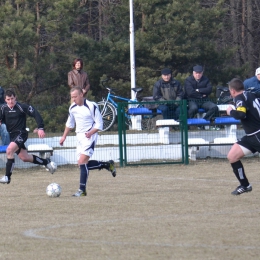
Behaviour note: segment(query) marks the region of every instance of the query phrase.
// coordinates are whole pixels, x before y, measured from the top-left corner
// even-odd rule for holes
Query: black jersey
[[[38,126],[38,129],[43,129],[44,127],[43,119],[37,110],[31,106],[26,104],[22,104],[18,102],[17,101],[15,105],[13,108],[9,108],[7,104],[3,104],[0,108],[0,121],[6,124],[7,130],[10,133],[12,133],[20,131],[26,131],[26,117],[27,115],[35,118],[36,121]]]
[[[254,94],[250,92],[244,91],[244,92],[240,94],[234,98],[236,110],[231,110],[230,115],[236,119],[240,119],[243,127],[247,135],[252,135],[257,133],[260,132],[260,99],[256,98]]]

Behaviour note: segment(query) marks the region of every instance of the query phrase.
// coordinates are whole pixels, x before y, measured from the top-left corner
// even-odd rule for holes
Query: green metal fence
[[[125,103],[119,103],[118,110],[118,126],[119,146],[120,166],[154,165],[165,164],[188,164],[189,160],[188,158],[187,131],[187,103],[185,99],[180,101],[154,102],[137,102],[133,104]],[[152,114],[141,114],[143,113],[133,115],[130,113],[131,109],[129,108],[145,108],[147,104],[148,106],[164,104],[171,106],[179,106],[180,110],[179,125],[171,126],[172,125],[164,127],[166,138],[170,138],[174,140],[166,144],[162,142],[161,138],[163,134],[159,134],[159,129],[156,125],[156,121],[162,119],[162,115],[157,113],[157,109],[152,109]],[[134,125],[130,126],[126,125],[126,120],[133,116],[135,120],[139,121],[139,129],[134,129]],[[168,127],[169,132],[167,132],[167,127]]]
[[[207,113],[199,110],[195,118],[187,118],[187,112],[188,108],[186,99],[180,101],[146,102],[126,103],[119,103],[118,110],[118,124],[119,144],[120,166],[164,164],[188,164],[192,160],[212,158],[226,158],[228,152],[234,143],[244,135],[243,129],[239,120],[236,120],[226,114],[226,108],[233,104],[217,104],[218,108],[213,116],[209,121],[203,118]],[[180,107],[179,125],[160,125],[159,121],[164,121],[156,108],[161,104],[165,104],[171,106],[176,106]],[[151,114],[144,114],[142,109],[148,106]],[[132,121],[132,127],[127,126],[126,122]],[[133,122],[139,122],[139,124],[134,125]],[[132,113],[134,107],[136,113]],[[216,104],[217,102],[213,100],[212,102]],[[136,112],[140,110],[140,114]]]

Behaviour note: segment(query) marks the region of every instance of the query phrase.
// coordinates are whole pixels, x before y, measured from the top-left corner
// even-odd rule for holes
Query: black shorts
[[[260,152],[260,133],[257,133],[257,134],[250,136],[243,136],[242,139],[236,143],[246,148],[252,152],[252,153],[259,152]]]
[[[16,152],[17,156],[19,154],[21,149],[27,150],[26,149],[26,148],[24,144],[27,141],[28,137],[28,132],[26,131],[20,131],[18,132],[10,133],[10,140],[11,142],[15,142],[19,148]]]

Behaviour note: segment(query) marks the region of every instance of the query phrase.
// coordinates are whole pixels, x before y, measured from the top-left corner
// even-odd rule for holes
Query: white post
[[[133,13],[133,0],[129,0],[130,8],[130,23],[129,27],[130,39],[130,60],[131,78],[131,89],[134,88],[135,88],[135,56],[134,39],[134,30]],[[131,90],[131,99],[134,99],[135,95],[134,96],[134,91]]]

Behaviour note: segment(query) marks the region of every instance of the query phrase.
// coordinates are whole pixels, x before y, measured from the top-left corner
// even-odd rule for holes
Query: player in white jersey
[[[82,196],[86,196],[86,188],[89,170],[100,169],[106,169],[111,172],[113,177],[117,176],[116,175],[116,170],[114,166],[114,161],[102,162],[93,160],[89,160],[93,154],[95,146],[97,141],[98,135],[98,131],[103,129],[103,120],[98,108],[94,103],[84,99],[82,89],[78,87],[73,87],[70,91],[72,101],[73,101],[69,109],[69,114],[63,135],[60,140],[60,145],[64,145],[63,144],[66,138],[71,129],[73,129],[76,125],[77,143],[77,156],[78,164],[80,167],[80,180],[79,189],[73,196],[79,197]]]

